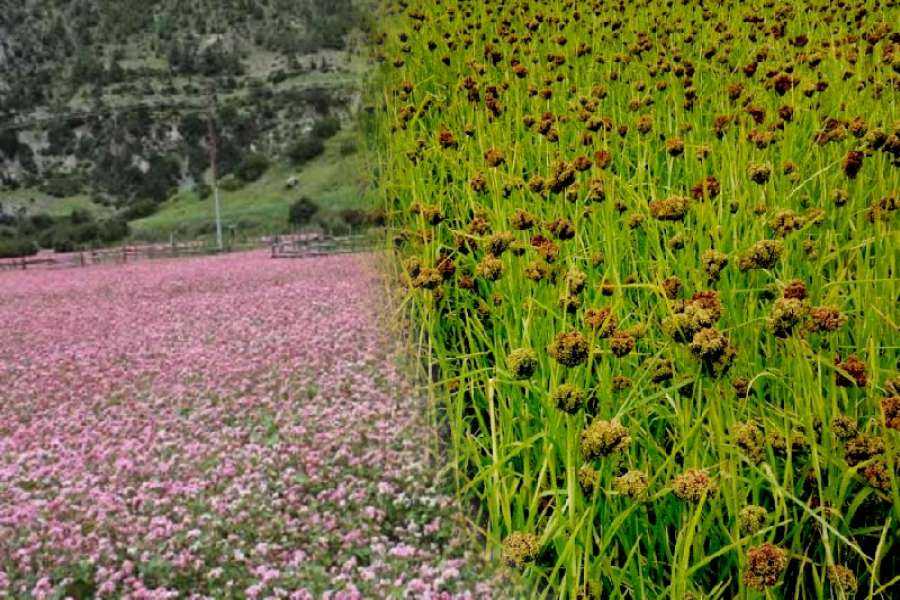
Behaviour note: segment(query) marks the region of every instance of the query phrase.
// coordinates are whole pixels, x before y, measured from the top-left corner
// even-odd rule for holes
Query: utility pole
[[[212,176],[212,184],[213,190],[216,225],[216,233],[217,247],[221,252],[223,249],[222,229],[217,178],[217,139],[215,126],[216,104],[217,100],[215,87],[214,83],[210,83],[209,98],[208,131],[208,144]]]

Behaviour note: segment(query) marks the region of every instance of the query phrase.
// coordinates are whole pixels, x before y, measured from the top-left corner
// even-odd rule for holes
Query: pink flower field
[[[453,509],[430,467],[429,436],[417,394],[397,369],[394,344],[387,344],[372,300],[380,286],[370,258],[350,257],[274,261],[261,252],[189,260],[147,262],[124,266],[0,274],[0,597],[243,598],[478,597],[492,595],[457,532]]]

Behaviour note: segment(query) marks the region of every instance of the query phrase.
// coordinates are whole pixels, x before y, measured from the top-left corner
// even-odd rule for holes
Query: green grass
[[[31,189],[17,190],[0,192],[0,203],[10,212],[14,212],[21,207],[24,207],[28,214],[45,213],[55,217],[68,216],[73,210],[80,209],[87,210],[98,216],[108,215],[112,212],[110,208],[95,203],[86,195],[81,195],[65,198],[58,198],[52,197],[40,191]]]
[[[327,142],[325,153],[299,168],[277,163],[261,179],[235,191],[220,190],[221,215],[224,229],[235,228],[243,235],[282,233],[289,230],[288,212],[291,202],[305,195],[318,204],[323,212],[336,213],[345,208],[360,208],[366,206],[365,180],[360,179],[362,172],[360,154],[341,155],[342,143],[356,139],[352,131],[343,131]],[[201,201],[192,190],[180,193],[162,205],[158,212],[148,217],[131,222],[132,238],[150,240],[167,239],[171,235],[182,238],[208,237],[214,230],[214,212],[212,195]],[[295,189],[286,189],[285,182],[291,177],[297,177],[299,184]]]
[[[769,36],[776,9],[759,3],[708,5],[708,20],[694,4],[528,4],[451,0],[440,5],[417,1],[389,5],[385,42],[375,49],[384,64],[372,95],[379,108],[368,124],[384,206],[392,224],[398,278],[409,284],[405,307],[433,393],[434,411],[462,500],[481,509],[472,521],[486,533],[489,548],[520,566],[535,596],[559,598],[895,598],[900,580],[897,432],[888,425],[880,404],[897,402],[897,168],[888,152],[869,148],[856,179],[843,172],[847,152],[866,149],[872,138],[851,133],[853,118],[900,144],[897,107],[883,39],[869,55],[864,41],[846,37],[895,20],[862,0],[850,4],[871,9],[859,25],[847,26],[842,8],[820,5],[782,14],[785,35]],[[742,258],[756,242],[773,238],[785,245],[774,264],[742,270]],[[787,560],[762,590],[754,589],[752,558],[766,552]],[[576,171],[554,191],[548,182],[599,151],[608,151],[612,162]],[[676,196],[689,198],[686,212],[674,220],[659,219],[655,203]],[[818,307],[830,308],[847,321],[832,331],[810,331]],[[787,67],[800,84],[778,96],[764,74]],[[535,353],[535,373],[517,377],[509,355],[522,347]],[[554,398],[566,384],[585,393],[571,414],[559,409]],[[556,350],[561,335],[576,331],[585,351],[571,360]],[[646,495],[633,497],[617,478],[628,471],[646,476]],[[616,321],[612,337],[592,325],[589,310],[607,309]],[[742,528],[741,510],[758,505],[766,510],[760,530]],[[703,255],[712,249],[729,260],[718,279],[709,277]],[[842,385],[850,355],[858,357],[868,381]],[[828,577],[838,566],[858,580],[858,595],[842,589]],[[814,141],[832,118],[842,119],[845,133],[826,144]],[[787,335],[776,336],[779,313],[787,305],[799,321]],[[714,176],[721,193],[691,199],[693,186]],[[794,279],[802,282],[808,296],[793,303],[781,297]],[[772,166],[769,181],[755,184],[747,171],[759,163]],[[770,45],[753,78],[740,71]],[[528,211],[534,227],[516,228],[516,211]],[[703,291],[719,300],[720,312],[693,295]],[[713,130],[718,115],[732,119],[720,138]],[[600,428],[600,452],[581,444]],[[711,484],[683,479],[693,470],[704,471]],[[765,29],[742,19],[751,12],[766,17]],[[783,123],[778,111],[784,104],[794,108],[793,118]],[[762,125],[752,121],[749,105],[765,111]],[[847,440],[839,435],[842,422],[859,430]],[[513,59],[528,69],[520,79],[513,71]],[[651,132],[638,132],[642,116],[652,124]],[[684,153],[670,152],[674,140],[684,141]],[[747,137],[772,134],[769,145]],[[728,86],[743,85],[732,101]],[[698,494],[674,493],[686,485]],[[688,108],[686,88],[697,98]]]

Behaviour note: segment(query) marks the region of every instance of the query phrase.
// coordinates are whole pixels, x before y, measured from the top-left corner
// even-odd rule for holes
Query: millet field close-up
[[[900,6],[897,0],[583,0],[19,0],[0,10],[0,600],[495,600],[892,600],[900,598],[900,301],[898,210],[900,179]]]
[[[381,64],[370,130],[393,249],[421,359],[431,377],[433,405],[453,479],[487,545],[526,580],[535,596],[567,598],[893,598],[900,592],[898,438],[900,403],[898,371],[897,200],[900,157],[900,37],[896,2],[499,2],[389,2],[375,51]]]

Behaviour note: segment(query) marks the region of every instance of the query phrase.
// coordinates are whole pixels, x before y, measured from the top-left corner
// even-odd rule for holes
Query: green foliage
[[[287,155],[296,165],[301,165],[321,155],[325,150],[325,143],[317,136],[307,135],[295,142],[288,150]]]
[[[307,197],[302,197],[290,205],[288,221],[291,225],[298,226],[304,226],[309,224],[313,218],[320,210],[318,205]]]
[[[235,175],[243,181],[247,183],[255,181],[264,175],[271,165],[271,163],[267,156],[258,152],[254,152],[247,154],[235,171]]]
[[[243,188],[247,183],[242,179],[233,174],[229,174],[219,180],[218,184],[220,189],[224,191],[231,192],[237,191]]]
[[[82,178],[75,174],[60,175],[51,176],[44,180],[41,187],[42,191],[51,196],[58,198],[62,198],[74,196],[80,194],[83,189],[84,183]]]
[[[0,258],[18,258],[32,256],[38,252],[38,247],[32,240],[25,238],[6,238],[0,237]]]
[[[341,129],[341,125],[340,120],[334,117],[327,117],[315,121],[311,130],[311,135],[324,141],[336,135]]]
[[[144,218],[153,214],[158,210],[159,205],[155,200],[149,199],[142,199],[129,204],[122,213],[123,218],[128,221]]]

